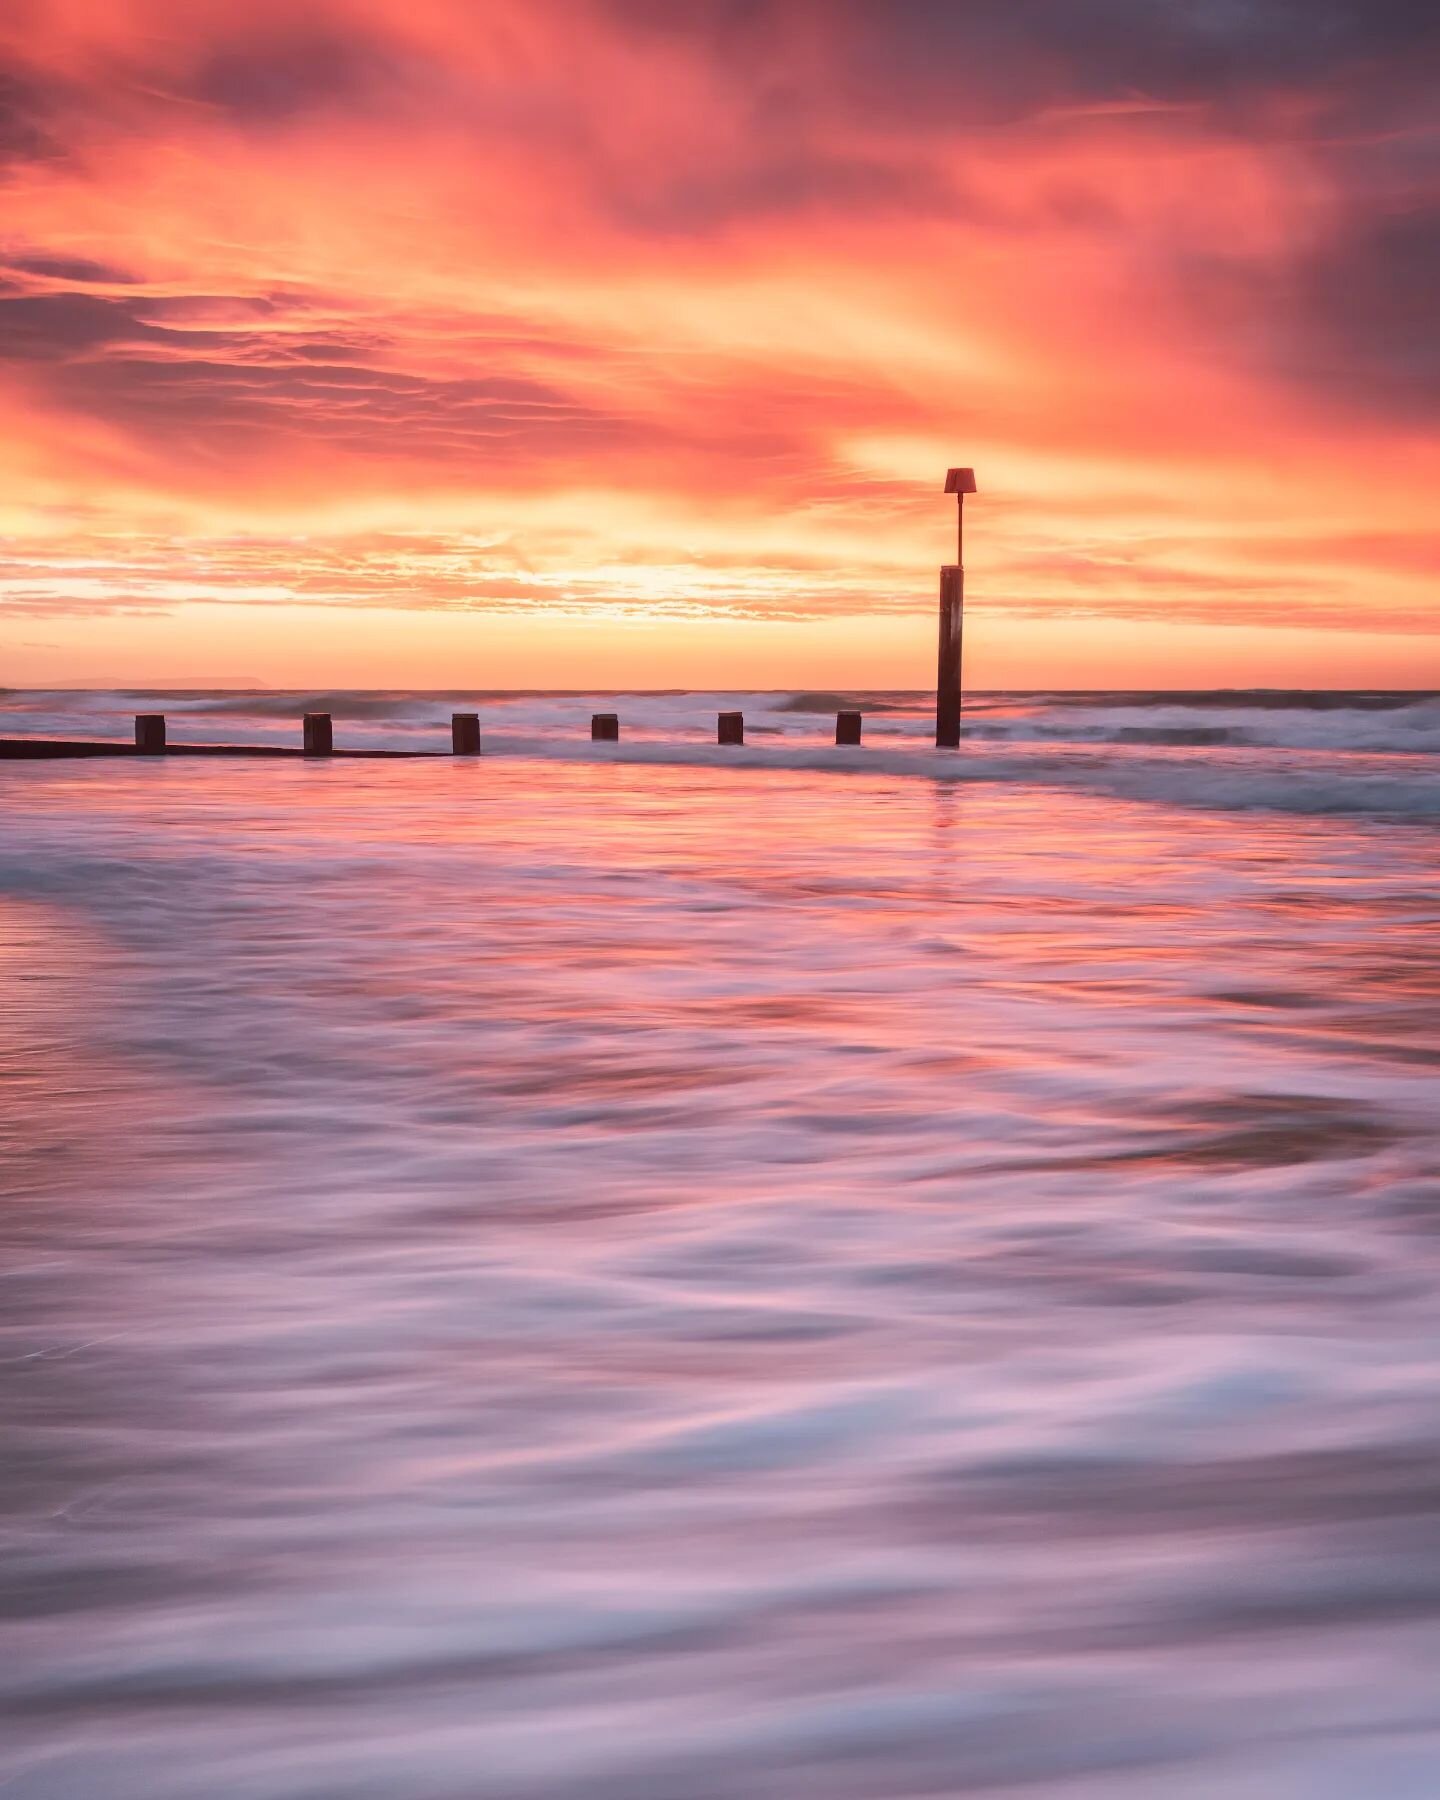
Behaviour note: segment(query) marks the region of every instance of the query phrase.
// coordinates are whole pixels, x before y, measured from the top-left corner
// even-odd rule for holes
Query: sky
[[[275,685],[770,685],[933,683],[936,569],[955,555],[946,466],[973,464],[981,490],[967,505],[967,679],[976,686],[1440,685],[1436,497],[1440,484],[1440,9],[1426,0],[310,0],[6,0],[0,11],[0,682],[252,679]]]

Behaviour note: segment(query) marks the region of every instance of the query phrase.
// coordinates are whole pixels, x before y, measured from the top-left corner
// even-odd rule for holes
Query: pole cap
[[[974,494],[977,490],[974,468],[951,468],[947,472],[944,490],[945,494]]]

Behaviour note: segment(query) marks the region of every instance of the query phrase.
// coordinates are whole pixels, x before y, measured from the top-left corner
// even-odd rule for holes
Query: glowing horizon
[[[1024,25],[991,0],[956,9],[930,0],[699,0],[683,14],[640,0],[329,0],[305,10],[260,0],[237,19],[219,0],[40,0],[0,26],[0,644],[7,683],[245,673],[273,685],[925,685],[932,668],[935,568],[952,553],[944,468],[975,464],[982,492],[970,503],[968,677],[974,686],[1440,685],[1435,526],[1437,375],[1422,274],[1434,265],[1437,129],[1426,67],[1379,13],[1315,34],[1291,0],[1266,0],[1243,17],[1197,4],[1170,16],[1112,0],[1078,33],[1053,0]]]

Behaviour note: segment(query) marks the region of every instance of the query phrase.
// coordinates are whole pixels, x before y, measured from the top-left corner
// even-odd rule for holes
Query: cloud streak
[[[1440,28],[1431,9],[1397,0],[1065,4],[1060,0],[702,0],[681,9],[640,0],[322,0],[312,7],[34,0],[0,24],[0,525],[10,549],[0,595],[16,611],[173,609],[214,598],[426,609],[564,607],[786,619],[905,610],[924,603],[945,538],[933,489],[951,459],[981,466],[987,527],[975,540],[975,603],[1019,616],[1243,622],[1415,632],[1433,598],[1432,507],[1440,385],[1430,298],[1440,272]]]

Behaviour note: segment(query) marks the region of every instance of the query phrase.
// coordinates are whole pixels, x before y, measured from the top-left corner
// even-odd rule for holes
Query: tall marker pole
[[[940,574],[939,626],[936,721],[936,746],[957,749],[960,741],[964,586],[963,547],[964,500],[967,493],[977,492],[974,470],[969,468],[953,468],[948,471],[944,491],[957,496],[957,564],[942,567]]]

